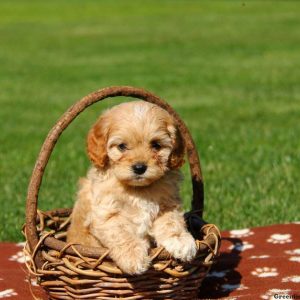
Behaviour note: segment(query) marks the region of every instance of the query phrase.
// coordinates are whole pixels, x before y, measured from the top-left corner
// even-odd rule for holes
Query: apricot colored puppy
[[[162,246],[174,257],[183,261],[190,261],[195,257],[197,249],[193,238],[186,228],[181,207],[179,192],[180,174],[179,169],[183,163],[184,153],[184,146],[183,141],[173,119],[166,111],[155,105],[142,101],[136,101],[118,105],[105,112],[91,129],[87,138],[87,151],[93,165],[88,172],[86,178],[81,179],[78,198],[73,211],[71,225],[68,231],[67,241],[88,246],[102,247],[108,249],[110,256],[125,273],[134,274],[140,274],[148,269],[150,262],[148,253],[151,239],[159,246]]]

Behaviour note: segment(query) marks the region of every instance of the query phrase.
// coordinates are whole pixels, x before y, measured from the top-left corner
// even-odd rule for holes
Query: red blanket
[[[222,239],[221,254],[216,264],[211,270],[207,277],[203,282],[199,295],[199,299],[217,299],[221,298],[234,299],[300,299],[300,223],[292,223],[247,229],[227,231],[222,233]],[[48,299],[41,289],[36,286],[31,287],[26,278],[27,272],[24,263],[24,257],[22,253],[22,244],[2,243],[0,246],[0,299],[33,299],[32,292],[37,298],[44,299]]]

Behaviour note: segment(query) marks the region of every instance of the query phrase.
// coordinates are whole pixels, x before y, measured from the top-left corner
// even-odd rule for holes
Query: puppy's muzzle
[[[133,172],[138,175],[141,175],[145,173],[147,169],[147,165],[146,165],[143,163],[137,163],[133,165],[132,166]]]

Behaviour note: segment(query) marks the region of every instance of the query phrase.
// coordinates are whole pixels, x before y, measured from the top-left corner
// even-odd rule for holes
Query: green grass
[[[27,1],[3,0],[0,4],[0,117],[1,123],[0,150],[0,240],[17,241],[21,239],[20,229],[23,222],[27,183],[40,147],[49,129],[68,107],[83,96],[95,90],[112,85],[129,85],[143,87],[166,99],[179,113],[190,129],[199,149],[205,180],[206,205],[205,218],[225,229],[255,226],[299,220],[300,168],[300,36],[300,7],[297,1],[89,1]],[[40,194],[40,208],[70,207],[74,201],[78,176],[84,176],[89,164],[85,154],[85,134],[102,110],[118,102],[111,100],[91,107],[75,121],[59,140],[47,169]],[[181,187],[186,209],[191,196],[189,180]],[[188,180],[188,171],[185,165],[184,174]]]

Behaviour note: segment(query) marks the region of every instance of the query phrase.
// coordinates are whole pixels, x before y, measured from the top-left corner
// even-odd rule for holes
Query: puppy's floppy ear
[[[90,130],[87,137],[87,152],[90,159],[94,164],[97,167],[102,169],[105,168],[108,162],[107,145],[109,127],[107,121],[105,117],[100,117],[100,118],[96,123]]]
[[[177,169],[181,167],[184,163],[185,147],[184,141],[180,132],[177,126],[176,127],[172,125],[168,127],[169,130],[171,134],[171,136],[173,140],[173,148],[171,153],[169,157],[169,168],[172,169]]]

